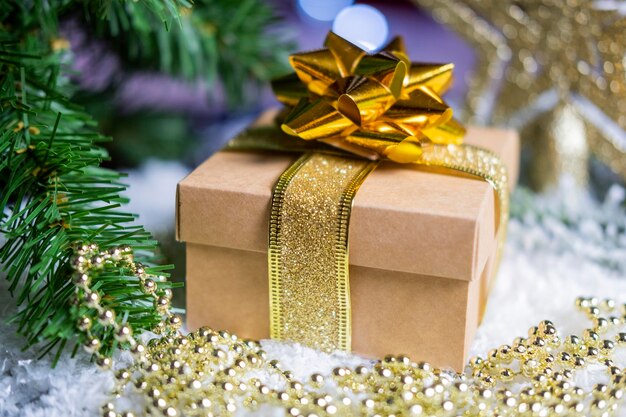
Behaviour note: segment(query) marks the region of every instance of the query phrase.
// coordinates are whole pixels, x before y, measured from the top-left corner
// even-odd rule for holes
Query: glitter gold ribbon
[[[491,183],[497,195],[497,227],[498,253],[502,249],[508,217],[507,171],[498,157],[487,150],[461,144],[465,129],[451,118],[452,112],[439,95],[449,87],[452,77],[452,64],[413,64],[408,62],[401,39],[396,38],[378,54],[370,55],[331,32],[325,43],[326,49],[292,55],[290,59],[296,73],[273,82],[273,87],[278,99],[288,107],[278,118],[282,132],[274,127],[253,128],[236,137],[227,147],[232,150],[263,150],[305,152],[303,156],[283,173],[274,188],[270,218],[268,259],[270,287],[270,317],[272,338],[296,341],[325,350],[341,349],[350,350],[351,323],[348,269],[348,229],[352,200],[358,188],[380,158],[402,163],[412,163],[453,173],[473,176]]]
[[[349,306],[348,249],[348,230],[352,198],[359,186],[376,166],[374,162],[363,159],[355,159],[330,147],[320,146],[316,149],[310,142],[292,140],[274,127],[251,128],[232,140],[227,150],[261,150],[295,152],[308,152],[283,173],[275,186],[271,206],[268,257],[270,288],[270,320],[271,338],[295,341],[325,350],[339,349],[350,350],[351,319]],[[444,170],[449,174],[464,174],[487,181],[493,187],[496,194],[497,242],[497,265],[501,256],[506,234],[509,211],[509,203],[506,167],[495,154],[482,148],[468,145],[435,145],[416,165]]]
[[[371,161],[316,153],[306,153],[281,175],[274,189],[270,219],[268,260],[269,260],[271,331],[272,338],[300,341],[310,344],[314,341],[315,347],[325,350],[341,349],[350,351],[351,341],[351,327],[348,248],[348,223],[353,198],[361,183],[377,164]]]

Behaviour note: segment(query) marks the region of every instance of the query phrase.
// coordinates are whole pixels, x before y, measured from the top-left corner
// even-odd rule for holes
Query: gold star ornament
[[[431,144],[461,144],[465,129],[452,118],[452,110],[440,96],[451,86],[453,64],[427,64],[410,62],[401,39],[396,37],[380,53],[370,54],[330,31],[326,39],[324,49],[291,55],[290,61],[295,73],[274,81],[272,86],[279,101],[287,106],[281,126],[282,130],[288,134],[306,140],[317,140],[371,159],[387,158],[397,162],[406,163],[419,161]]]
[[[558,0],[413,0],[416,4],[429,10],[435,18],[465,38],[475,49],[477,59],[475,68],[468,84],[464,118],[472,122],[508,125],[519,129],[530,157],[530,180],[540,188],[553,183],[565,172],[585,184],[588,174],[588,156],[593,154],[626,180],[626,73],[624,60],[626,53],[626,17],[619,12],[619,1]]]

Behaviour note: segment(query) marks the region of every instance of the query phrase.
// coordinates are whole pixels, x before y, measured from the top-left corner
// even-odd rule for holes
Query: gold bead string
[[[334,416],[574,416],[608,417],[615,413],[626,390],[626,372],[612,361],[617,348],[626,346],[626,305],[619,306],[612,300],[599,301],[594,298],[579,298],[576,304],[592,324],[580,334],[561,337],[551,321],[543,321],[529,330],[528,336],[515,339],[511,345],[504,345],[492,350],[484,357],[471,358],[463,374],[435,368],[424,362],[415,362],[405,356],[389,356],[368,366],[336,367],[330,375],[312,374],[308,380],[299,380],[276,360],[270,359],[258,342],[241,339],[227,332],[204,328],[185,336],[178,334],[151,340],[144,354],[136,356],[136,361],[131,367],[117,371],[114,395],[134,398],[137,409],[123,412],[116,411],[116,400],[106,404],[102,409],[104,417],[131,417],[135,415],[191,416],[234,416],[240,409],[263,411],[269,406],[283,410],[285,416],[327,417]],[[587,390],[575,384],[576,372],[597,364],[606,373],[605,382]]]
[[[74,272],[75,294],[74,303],[79,309],[88,311],[79,317],[76,324],[77,329],[87,337],[83,347],[89,353],[95,355],[97,365],[105,370],[111,367],[112,361],[110,357],[102,353],[102,340],[92,332],[92,326],[96,322],[102,326],[104,331],[111,331],[116,342],[129,348],[132,353],[139,357],[145,352],[145,347],[135,340],[132,327],[121,318],[117,316],[114,309],[103,305],[103,295],[98,290],[94,289],[92,284],[96,281],[100,273],[109,267],[126,268],[137,278],[142,292],[152,296],[155,310],[162,315],[162,319],[152,331],[157,334],[176,332],[182,324],[181,318],[171,313],[170,308],[172,293],[171,288],[159,288],[159,283],[166,281],[166,277],[147,273],[145,268],[140,262],[135,262],[133,252],[130,247],[119,247],[103,251],[95,244],[84,244],[77,249],[73,264]]]

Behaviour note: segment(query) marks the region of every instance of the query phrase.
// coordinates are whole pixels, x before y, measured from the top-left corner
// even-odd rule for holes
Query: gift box
[[[489,183],[473,177],[383,161],[364,181],[354,199],[349,226],[349,273],[352,351],[372,358],[391,353],[407,354],[414,359],[460,370],[465,362],[470,344],[482,316],[495,275],[498,247],[497,232],[497,196]],[[186,243],[187,259],[187,322],[190,329],[206,326],[229,330],[245,338],[261,339],[270,337],[270,287],[268,283],[268,232],[273,189],[279,177],[298,158],[298,154],[271,152],[235,152],[223,151],[212,156],[179,184],[177,210],[177,237]],[[518,169],[519,145],[517,134],[509,130],[469,127],[464,143],[483,147],[498,155],[507,167],[510,188],[516,183]]]
[[[454,64],[411,63],[401,38],[394,38],[378,52],[371,54],[330,31],[322,49],[290,55],[293,72],[272,82],[277,99],[286,106],[280,113],[268,113],[259,123],[234,138],[226,148],[248,153],[222,152],[211,158],[178,185],[178,238],[187,242],[188,325],[192,328],[204,325],[228,329],[244,337],[290,340],[328,351],[342,349],[376,357],[388,353],[406,353],[416,359],[460,369],[481,316],[502,250],[508,214],[508,193],[517,176],[518,143],[515,133],[495,130],[466,129],[452,117],[452,110],[441,97],[452,84]]]

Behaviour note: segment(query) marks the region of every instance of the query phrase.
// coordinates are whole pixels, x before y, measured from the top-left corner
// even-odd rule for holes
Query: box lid
[[[495,233],[495,194],[490,184],[478,179],[427,171],[419,167],[382,162],[378,168],[368,176],[355,197],[349,226],[350,264],[373,268],[466,280],[471,280],[478,276],[496,246]],[[177,209],[177,238],[183,241],[256,252],[267,252],[268,238],[268,223],[272,190],[279,176],[298,156],[293,154],[267,153],[219,152],[211,157],[179,183]],[[465,142],[492,150],[502,158],[508,168],[511,188],[516,183],[518,174],[519,142],[517,134],[509,130],[469,127]]]

